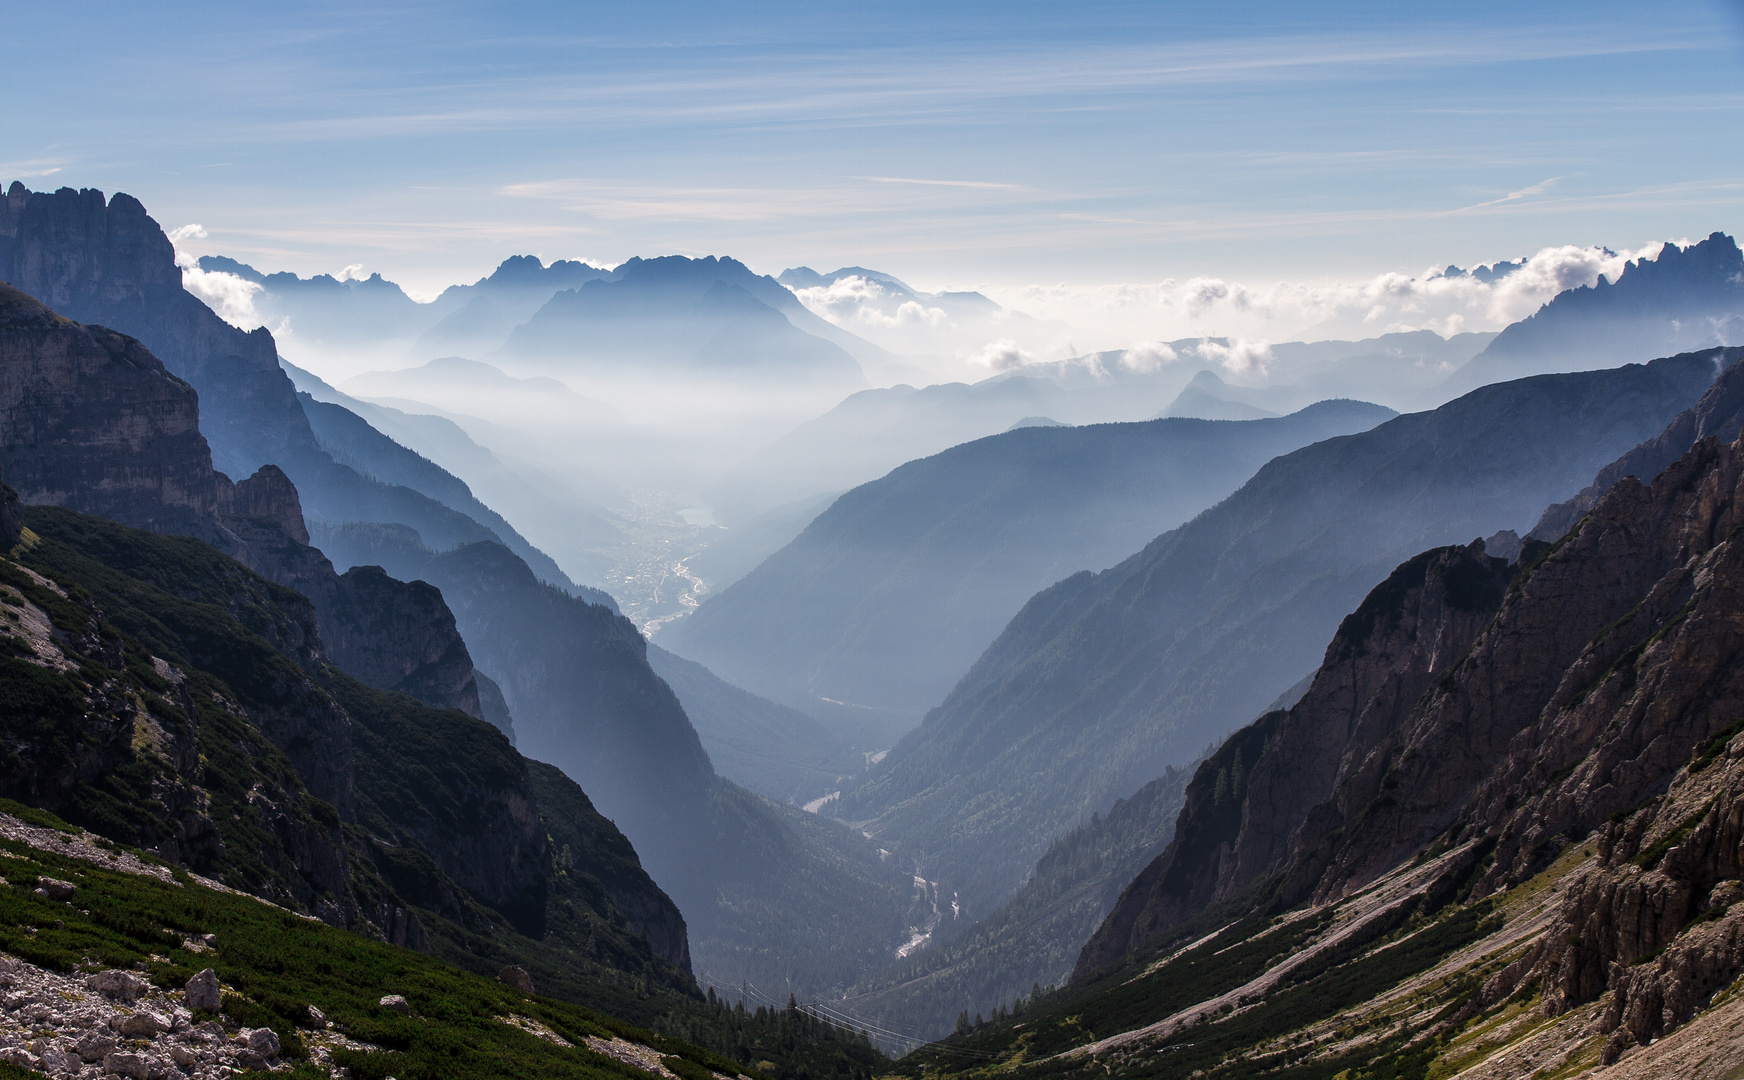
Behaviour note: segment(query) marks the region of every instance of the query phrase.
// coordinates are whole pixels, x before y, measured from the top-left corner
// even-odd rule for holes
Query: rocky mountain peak
[[[253,476],[234,484],[231,513],[240,516],[269,519],[283,528],[286,534],[302,545],[310,542],[297,489],[277,465],[263,465]]]

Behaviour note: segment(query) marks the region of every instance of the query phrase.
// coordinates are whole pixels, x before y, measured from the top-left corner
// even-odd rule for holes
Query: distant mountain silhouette
[[[479,500],[513,518],[531,537],[525,542],[503,533],[499,537],[546,579],[556,581],[542,561],[546,554],[529,554],[532,542],[567,569],[563,572],[580,581],[603,581],[610,562],[601,552],[629,542],[606,505],[621,506],[629,501],[623,490],[601,477],[572,472],[566,482],[558,481],[527,462],[505,458],[476,442],[460,425],[426,405],[407,403],[408,410],[362,400],[343,393],[309,372],[282,361],[301,393],[362,418],[371,428],[463,480]],[[332,558],[358,565],[381,561],[360,548],[346,545],[330,550],[322,545]],[[319,432],[321,410],[305,406]],[[518,387],[551,380],[509,380]],[[358,530],[345,530],[346,537],[365,538]],[[381,538],[368,536],[371,545]]]
[[[203,271],[230,273],[261,286],[253,299],[255,309],[269,327],[287,322],[294,337],[325,345],[354,345],[375,343],[416,333],[430,322],[430,309],[407,296],[400,286],[375,273],[364,279],[340,279],[323,273],[306,279],[289,272],[262,273],[249,265],[227,257],[207,255],[197,261]]]
[[[989,910],[1014,890],[1050,838],[1149,780],[1194,758],[1206,744],[1250,719],[1318,664],[1321,650],[1340,619],[1403,558],[1434,545],[1530,526],[1545,506],[1579,491],[1602,464],[1655,433],[1706,390],[1715,375],[1715,356],[1698,353],[1605,371],[1537,377],[1482,388],[1432,412],[1402,416],[1362,433],[1327,440],[1275,459],[1226,500],[1106,572],[1079,573],[1035,595],[936,709],[873,770],[866,784],[830,808],[960,892],[971,915]]]
[[[1448,387],[1458,392],[1491,382],[1545,372],[1595,369],[1721,345],[1744,344],[1744,255],[1731,237],[1719,232],[1687,248],[1668,243],[1655,258],[1630,261],[1614,283],[1606,281],[1561,292],[1533,315],[1504,329],[1487,348],[1449,378]]]
[[[514,328],[527,320],[559,291],[575,288],[586,282],[611,276],[609,271],[577,261],[559,260],[546,266],[534,255],[508,257],[488,276],[472,284],[450,286],[430,305],[433,322],[411,347],[414,358],[437,357],[450,354],[480,356],[500,348]]]
[[[1365,429],[1394,415],[1381,407],[1355,402],[1325,402],[1286,418],[1240,423],[1174,419],[1135,424],[1024,428],[962,445],[907,465],[843,495],[791,544],[662,634],[661,643],[741,685],[788,700],[809,698],[918,713],[940,700],[1033,591],[1081,569],[1109,565],[1155,534],[1180,523],[1234,490],[1268,459],[1320,439]]]
[[[498,355],[520,367],[618,377],[672,373],[717,379],[863,385],[864,378],[855,359],[838,345],[796,326],[784,309],[805,309],[772,278],[760,277],[735,260],[723,258],[689,259],[673,256],[647,260],[633,258],[616,269],[610,280],[592,281],[558,294],[513,334]]]
[[[1249,420],[1278,415],[1278,413],[1223,396],[1230,391],[1227,384],[1210,370],[1201,370],[1158,417],[1192,417],[1215,420]]]
[[[169,239],[136,199],[120,192],[108,200],[94,189],[33,193],[14,182],[0,206],[0,276],[69,317],[110,327],[138,338],[173,372],[200,392],[200,428],[211,448],[214,467],[232,477],[250,476],[265,464],[278,465],[297,487],[307,517],[329,522],[374,521],[408,526],[436,551],[460,543],[500,539],[496,532],[423,490],[379,480],[369,454],[342,465],[321,445],[279,360],[273,336],[264,328],[247,333],[227,323],[185,288]],[[552,563],[547,570],[559,584],[571,584]],[[445,490],[456,481],[451,475],[438,483]]]

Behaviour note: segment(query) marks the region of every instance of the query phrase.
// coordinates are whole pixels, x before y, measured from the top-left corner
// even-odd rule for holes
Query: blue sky
[[[1739,2],[1275,4],[342,4],[30,4],[7,12],[14,47],[1,74],[0,179],[131,191],[169,228],[201,222],[205,248],[308,274],[360,263],[421,291],[476,277],[512,252],[618,261],[631,255],[730,253],[770,273],[792,264],[877,266],[929,286],[1113,283],[1208,276],[1306,282],[1505,258],[1557,243],[1627,245],[1744,227],[1744,16]]]

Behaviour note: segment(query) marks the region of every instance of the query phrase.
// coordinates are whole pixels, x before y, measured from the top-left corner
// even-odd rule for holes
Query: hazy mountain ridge
[[[793,542],[662,635],[672,648],[751,688],[777,690],[788,700],[810,697],[917,714],[943,697],[1033,592],[1078,570],[1108,565],[1234,490],[1268,459],[1328,436],[1362,430],[1393,416],[1390,410],[1356,402],[1325,402],[1287,418],[1243,423],[1174,419],[1137,424],[1025,428],[972,442],[911,463],[840,497]]]
[[[1431,413],[1405,415],[1362,434],[1336,438],[1277,458],[1227,500],[1107,572],[1078,574],[1034,596],[940,706],[833,810],[849,820],[874,819],[864,827],[962,892],[972,914],[1008,896],[1045,837],[1056,834],[1258,712],[1317,663],[1319,642],[1400,557],[1430,545],[1525,526],[1548,504],[1568,496],[1605,462],[1658,431],[1712,383],[1716,357],[1700,353],[1602,372],[1540,377],[1483,388]]]
[[[791,294],[768,277],[759,277],[733,259],[668,257],[630,260],[616,268],[609,280],[594,280],[558,294],[513,333],[499,354],[522,365],[543,365],[554,371],[602,376],[679,370],[701,378],[781,379],[849,386],[863,385],[864,377],[853,357],[836,344],[798,328],[781,309],[793,303]]]
[[[672,654],[655,643],[648,644],[649,666],[673,689],[718,773],[774,801],[799,806],[837,790],[865,769],[865,756],[809,715],[754,695],[717,677],[704,666]]]
[[[1736,981],[1743,972],[1744,740],[1738,735],[1740,566],[1736,534],[1744,445],[1704,437],[1650,481],[1622,476],[1557,543],[1531,542],[1515,562],[1487,556],[1482,542],[1427,551],[1401,565],[1339,626],[1306,697],[1241,729],[1195,772],[1173,843],[1128,889],[1081,959],[1075,988],[960,1045],[983,1060],[1008,1060],[1019,1074],[1268,1076],[1293,1063],[1363,1075],[1408,1064],[1421,1075],[1538,1076],[1548,1064],[1568,1075],[1718,1076],[1736,1060]],[[1700,403],[1711,414],[1741,380],[1734,366]],[[1689,437],[1694,409],[1667,428],[1674,442]]]
[[[184,289],[170,241],[137,200],[119,193],[107,202],[95,189],[34,194],[14,182],[0,211],[0,264],[16,287],[70,317],[130,332],[202,395],[202,431],[212,448],[213,464],[222,472],[246,477],[265,464],[276,464],[290,476],[311,516],[335,522],[388,520],[411,526],[435,548],[495,536],[490,530],[418,490],[375,481],[337,463],[319,446],[291,382],[279,365],[271,334],[261,328],[245,335]]]
[[[1653,356],[1744,343],[1744,255],[1730,236],[1716,231],[1704,240],[1686,247],[1667,243],[1654,259],[1641,258],[1627,264],[1614,283],[1601,276],[1598,283],[1561,292],[1531,316],[1504,329],[1483,351],[1448,379],[1450,389],[1464,390],[1489,382],[1545,372],[1588,369]]]
[[[605,814],[621,824],[653,876],[685,911],[696,967],[723,988],[744,979],[776,986],[786,979],[815,993],[840,988],[879,962],[897,940],[910,886],[909,875],[880,861],[872,844],[840,824],[781,806],[718,777],[678,698],[648,665],[647,644],[627,618],[538,582],[522,562],[497,544],[473,544],[439,556],[420,569],[420,576],[441,588],[481,666],[498,682],[514,716],[518,745],[529,755],[549,761],[579,782]]]

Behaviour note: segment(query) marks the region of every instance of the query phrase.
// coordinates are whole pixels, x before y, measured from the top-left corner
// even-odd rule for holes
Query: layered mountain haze
[[[733,259],[671,257],[631,260],[614,269],[610,280],[591,281],[557,295],[518,329],[496,356],[522,369],[541,370],[609,383],[670,373],[705,381],[728,381],[742,391],[760,382],[800,389],[854,388],[865,383],[857,360],[837,344],[802,327],[817,329],[822,322],[798,306],[791,293],[769,277],[759,277]]]
[[[832,809],[961,894],[971,914],[990,910],[1014,891],[1050,836],[1058,834],[1255,715],[1316,665],[1319,642],[1400,557],[1438,543],[1530,527],[1545,506],[1577,491],[1604,462],[1656,432],[1706,390],[1727,354],[1710,351],[1599,372],[1540,377],[1486,387],[1432,412],[1402,416],[1361,434],[1333,438],[1275,459],[1226,500],[1108,571],[1076,574],[1034,596],[923,724]]]
[[[1040,416],[1072,425],[1149,420],[1164,415],[1188,415],[1211,419],[1248,419],[1297,411],[1317,401],[1344,398],[1376,402],[1405,412],[1441,404],[1454,395],[1437,391],[1449,375],[1483,349],[1494,335],[1466,333],[1444,338],[1429,330],[1355,341],[1267,344],[1220,338],[1195,338],[1077,356],[1063,361],[1030,361],[974,383],[904,384],[856,393],[820,417],[802,424],[728,470],[704,490],[719,520],[732,527],[773,510],[866,483],[907,461],[1010,429],[1027,417]],[[1204,390],[1206,366],[1221,385],[1207,392],[1225,405],[1175,408],[1196,378]]]
[[[536,580],[524,561],[491,540],[431,558],[426,581],[399,582],[374,565],[339,574],[308,540],[296,489],[274,464],[236,485],[212,470],[192,392],[136,341],[63,319],[23,294],[5,289],[0,351],[23,391],[0,403],[13,461],[37,482],[35,497],[83,493],[82,475],[102,476],[102,510],[162,522],[179,506],[200,538],[160,537],[56,507],[30,507],[20,535],[16,494],[5,490],[12,553],[5,578],[51,614],[19,621],[32,661],[8,660],[9,790],[321,919],[486,972],[517,964],[552,993],[716,1040],[738,1038],[693,983],[687,920],[642,868],[638,853],[564,771],[522,758],[499,728],[592,778],[617,816],[649,839],[662,873],[689,887],[721,975],[829,987],[866,971],[898,937],[909,881],[881,864],[867,841],[836,824],[778,807],[717,779],[673,693],[647,668],[641,636],[620,616]],[[113,667],[123,682],[69,686],[47,715],[15,693],[38,662],[86,681]],[[521,633],[479,634],[480,609],[493,599]],[[476,674],[463,632],[480,641],[500,670],[501,683]],[[85,733],[67,742],[65,709],[82,707]],[[805,1053],[872,1053],[863,1041],[826,1052],[801,1032]],[[567,741],[551,738],[552,708],[569,724]],[[190,506],[181,491],[186,478],[208,498]]]
[[[693,956],[717,986],[785,980],[814,991],[837,990],[874,965],[898,940],[910,877],[881,859],[861,835],[752,794],[719,777],[675,692],[649,667],[647,644],[626,617],[538,582],[523,563],[497,544],[477,544],[440,556],[421,568],[420,576],[440,587],[464,636],[503,691],[522,752],[554,764],[579,782],[599,807],[625,830],[652,874],[687,913]],[[718,725],[759,717],[760,703],[679,660],[680,684]],[[837,763],[841,755],[821,733],[809,735],[819,749],[814,761],[788,746],[785,753],[816,768]],[[767,721],[787,726],[765,742],[804,731],[803,719],[762,712]],[[722,733],[742,753],[754,754],[758,741],[742,728]],[[795,777],[798,771],[761,760],[753,778]]]
[[[135,199],[120,193],[108,202],[95,190],[35,194],[14,182],[0,213],[0,266],[15,286],[65,315],[133,335],[202,396],[201,430],[212,448],[213,466],[230,476],[247,476],[269,462],[281,468],[295,484],[308,517],[331,523],[370,522],[405,526],[436,551],[458,543],[503,539],[497,532],[418,487],[381,482],[374,473],[401,471],[402,449],[373,439],[347,464],[338,463],[315,435],[293,385],[280,366],[271,334],[261,328],[247,334],[227,323],[183,287],[171,242]],[[424,470],[439,491],[453,492],[454,477]],[[548,559],[543,571],[564,585],[570,581]],[[387,451],[387,461],[373,455],[377,448]]]
[[[840,497],[794,541],[724,592],[705,601],[694,615],[662,632],[661,641],[741,684],[788,701],[822,700],[914,715],[940,700],[1032,592],[1081,569],[1105,566],[1230,493],[1269,458],[1328,437],[1365,429],[1394,415],[1388,409],[1356,402],[1324,402],[1286,418],[1242,423],[1176,419],[1137,424],[1025,428],[969,443],[909,464]],[[864,750],[878,750],[880,732],[850,733]]]
[[[982,1061],[1003,1059],[1022,1072],[1250,1076],[1306,1060],[1325,1072],[1412,1066],[1422,1075],[1527,1076],[1553,1065],[1567,1074],[1718,1076],[1737,1066],[1735,984],[1744,967],[1737,915],[1739,859],[1736,592],[1732,566],[1740,445],[1693,432],[1736,425],[1739,369],[1734,365],[1689,413],[1603,471],[1612,474],[1632,460],[1648,475],[1622,474],[1555,543],[1530,542],[1515,561],[1489,556],[1483,541],[1425,551],[1396,568],[1339,626],[1305,697],[1240,729],[1194,772],[1172,842],[1130,885],[1080,958],[1073,987],[960,1047]]]
[[[1744,255],[1731,237],[1717,231],[1703,241],[1685,246],[1666,244],[1653,259],[1641,258],[1627,263],[1613,281],[1601,276],[1596,284],[1562,291],[1534,314],[1504,329],[1481,353],[1447,380],[1450,388],[1460,392],[1485,383],[1544,372],[1583,370],[1660,355],[1713,347],[1744,344]]]

